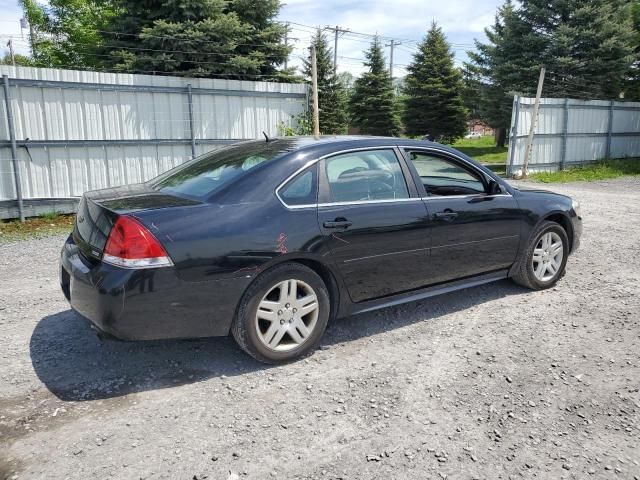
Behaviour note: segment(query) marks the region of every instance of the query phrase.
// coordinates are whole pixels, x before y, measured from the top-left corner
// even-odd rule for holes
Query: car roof
[[[428,147],[451,153],[470,161],[476,163],[473,159],[449,146],[430,141],[396,137],[380,136],[349,135],[317,136],[300,136],[278,137],[272,138],[268,142],[277,142],[282,148],[283,153],[305,153],[304,157],[328,155],[343,150],[372,147],[394,146],[409,147]],[[292,155],[285,155],[290,159]],[[259,142],[265,140],[255,140]]]
[[[318,137],[310,136],[298,136],[276,137],[269,139],[269,143],[274,143],[281,148],[283,153],[315,153],[322,155],[328,154],[341,150],[353,148],[383,146],[410,146],[433,147],[461,154],[447,146],[429,141],[395,137],[377,136],[351,135],[323,135]],[[256,143],[265,142],[265,140],[253,140],[248,142]]]

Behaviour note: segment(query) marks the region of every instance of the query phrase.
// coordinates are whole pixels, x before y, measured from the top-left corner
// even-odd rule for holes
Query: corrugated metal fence
[[[146,180],[192,157],[227,143],[261,137],[263,131],[272,136],[277,135],[280,122],[290,124],[293,116],[303,111],[307,104],[307,85],[213,79],[205,79],[0,66],[0,74],[6,75],[14,126],[22,194],[25,199],[59,199],[80,196],[84,191]],[[17,199],[6,105],[4,99],[0,104],[0,202],[6,208],[0,208],[0,219],[16,212],[12,200]]]
[[[543,98],[541,101],[529,165],[529,171],[550,171],[607,158],[640,157],[640,103],[593,100],[588,101],[569,99]],[[515,96],[513,106],[507,169],[509,175],[523,167],[527,140],[533,114],[534,98],[524,98]]]

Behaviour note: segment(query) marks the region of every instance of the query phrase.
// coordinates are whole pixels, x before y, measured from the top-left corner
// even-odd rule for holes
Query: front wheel
[[[513,279],[517,283],[530,289],[539,290],[554,286],[564,273],[569,251],[569,242],[565,229],[555,222],[544,221],[531,236],[531,240],[523,256],[519,259]]]
[[[242,297],[237,314],[231,328],[232,334],[241,348],[261,362],[274,364],[287,362],[306,355],[315,349],[326,327],[329,317],[330,302],[328,293],[324,282],[314,271],[303,265],[295,263],[284,263],[264,272],[255,280]]]

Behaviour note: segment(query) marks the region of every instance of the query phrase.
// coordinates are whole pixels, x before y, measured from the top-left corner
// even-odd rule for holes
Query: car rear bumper
[[[87,259],[80,251],[70,236],[62,249],[60,261],[60,280],[62,291],[73,309],[88,320],[100,330],[122,340],[142,340],[220,336],[228,334],[236,306],[250,279],[244,277],[228,279],[223,281],[185,282],[178,277],[173,267],[149,269],[126,269]]]

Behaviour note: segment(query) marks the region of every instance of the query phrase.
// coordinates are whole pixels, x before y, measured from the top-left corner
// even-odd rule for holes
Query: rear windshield
[[[257,166],[274,158],[283,153],[282,146],[276,146],[277,141],[273,143],[261,142],[252,142],[228,147],[205,154],[150,181],[150,186],[158,191],[203,201],[208,199],[212,194],[238,179]]]

